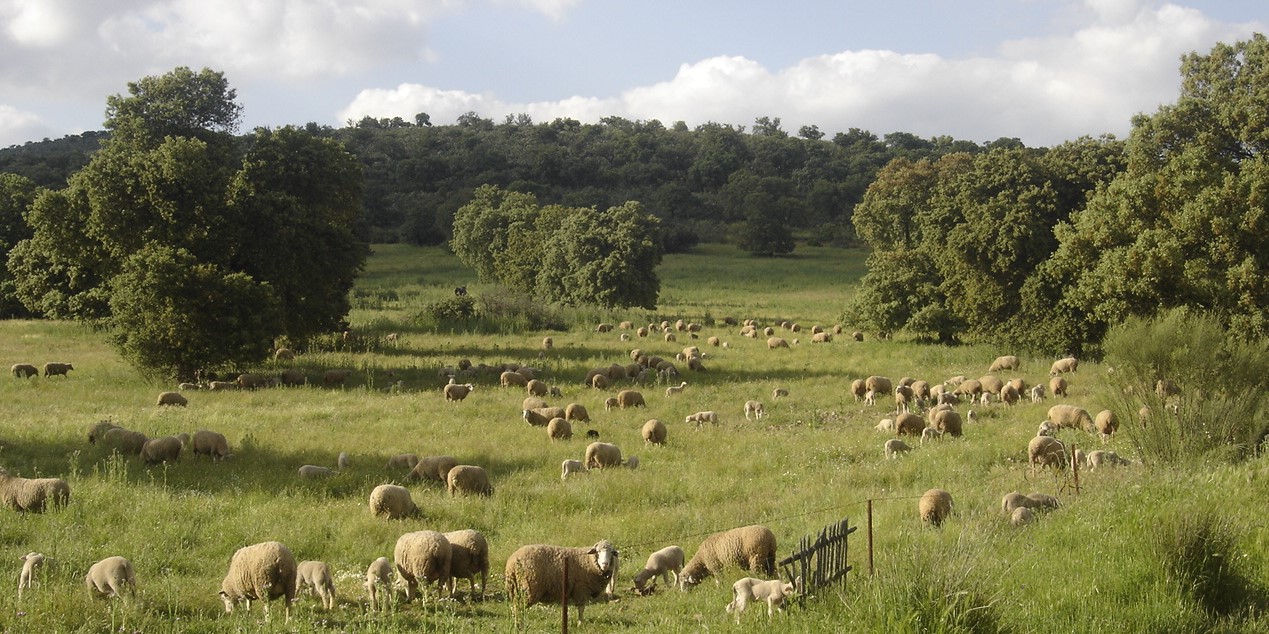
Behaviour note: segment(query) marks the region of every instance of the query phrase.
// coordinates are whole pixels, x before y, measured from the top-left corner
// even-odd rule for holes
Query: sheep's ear
[[[588,550],[586,554],[592,555],[596,555],[598,554],[598,550],[596,548],[592,547],[592,548]]]

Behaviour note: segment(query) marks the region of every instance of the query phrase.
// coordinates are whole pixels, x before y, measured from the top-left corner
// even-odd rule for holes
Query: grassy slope
[[[786,617],[792,630],[920,631],[965,629],[1029,631],[1200,631],[1211,625],[1165,576],[1150,536],[1162,518],[1219,508],[1247,533],[1239,546],[1260,570],[1268,552],[1264,531],[1252,531],[1267,500],[1263,462],[1195,474],[1133,469],[1085,474],[1079,497],[1050,475],[1029,476],[1022,464],[1026,443],[1051,403],[983,407],[963,439],[921,447],[902,460],[885,461],[874,425],[887,407],[856,404],[846,391],[851,379],[874,373],[939,380],[957,374],[980,375],[998,351],[983,347],[936,348],[899,341],[834,342],[775,351],[720,326],[704,331],[730,342],[730,349],[707,349],[709,373],[688,375],[686,392],[668,399],[661,385],[643,387],[648,410],[605,412],[602,393],[579,385],[588,368],[624,361],[633,345],[669,358],[686,344],[647,338],[629,343],[582,328],[553,335],[557,349],[539,359],[540,332],[514,335],[432,335],[412,330],[403,319],[472,279],[451,257],[437,251],[383,245],[360,284],[353,328],[371,334],[400,330],[401,342],[374,355],[308,355],[297,362],[313,376],[323,367],[355,367],[352,385],[344,390],[301,389],[191,394],[189,409],[160,411],[152,403],[163,386],[148,384],[100,342],[100,335],[66,323],[0,322],[5,357],[14,362],[70,361],[77,367],[68,379],[0,380],[0,462],[20,476],[65,476],[74,490],[69,508],[41,515],[6,514],[0,522],[0,556],[17,574],[17,556],[34,549],[56,558],[39,590],[22,601],[0,592],[0,631],[103,631],[124,626],[142,631],[485,631],[514,627],[501,584],[502,563],[522,543],[584,545],[608,537],[623,549],[622,589],[652,550],[677,542],[690,554],[708,532],[757,521],[772,527],[786,556],[798,538],[844,516],[863,522],[867,499],[874,497],[877,575],[867,578],[863,531],[852,542],[850,589],[830,591]],[[668,256],[661,270],[664,303],[655,314],[634,311],[628,318],[754,316],[832,325],[862,268],[862,253],[819,249],[788,259],[754,259],[710,245],[698,254]],[[390,552],[397,536],[411,530],[481,529],[491,541],[491,602],[411,604],[382,617],[364,613],[359,580],[368,562]],[[641,457],[642,467],[559,480],[559,461],[582,456],[585,440],[555,443],[517,417],[523,392],[498,388],[489,376],[464,403],[444,403],[436,370],[462,357],[485,363],[516,361],[547,369],[567,401],[585,404],[595,420],[584,425]],[[292,623],[259,624],[259,614],[223,617],[216,591],[234,549],[269,538],[284,541],[300,559],[326,559],[336,572],[341,606],[331,615],[303,600]],[[766,627],[758,613],[737,629],[722,609],[738,572],[689,592],[623,600],[589,609],[586,630],[748,631]],[[83,440],[87,424],[105,417],[153,436],[210,427],[226,434],[238,456],[222,465],[188,458],[164,468],[110,456]],[[491,499],[450,499],[437,487],[409,482],[383,465],[399,452],[452,455],[490,469],[497,492]],[[139,605],[110,611],[87,597],[80,578],[91,562],[116,553],[133,560],[143,592]],[[1061,496],[1065,507],[1024,530],[1011,529],[999,515],[999,498],[1010,490],[1044,491]],[[393,523],[369,516],[364,502],[373,486],[390,480],[409,486],[425,517]],[[916,496],[934,486],[954,494],[957,516],[939,531],[916,520]],[[1103,367],[1084,362],[1072,380],[1072,401],[1097,411]],[[350,452],[354,467],[330,482],[299,481],[293,474],[301,464],[333,465],[339,451]],[[637,429],[654,416],[671,427],[666,448],[643,448]],[[993,607],[968,613],[940,612],[930,597],[971,596]],[[558,627],[557,611],[529,610],[521,623],[531,632]],[[684,414],[718,409],[722,425],[696,430],[682,424]],[[751,397],[766,401],[768,418],[745,422],[740,405]],[[1026,358],[1022,377],[1044,381],[1049,360]],[[404,382],[401,393],[386,393],[388,369]],[[1066,438],[1092,449],[1098,441],[1069,431]],[[788,399],[769,399],[777,385],[791,391]]]

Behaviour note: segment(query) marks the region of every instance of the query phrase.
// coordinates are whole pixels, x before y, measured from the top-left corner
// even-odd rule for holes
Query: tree
[[[745,195],[742,204],[745,219],[737,228],[738,246],[750,254],[767,256],[784,255],[792,252],[795,247],[791,226],[791,220],[799,203],[792,195],[792,189],[788,180],[777,178],[765,178],[757,181],[756,186]]]
[[[187,67],[179,67],[162,76],[149,76],[128,84],[129,97],[114,95],[107,98],[105,127],[112,132],[112,139],[128,145],[156,146],[164,137],[191,137],[203,140],[226,139],[236,131],[243,107],[236,102],[236,91],[230,87],[223,74],[206,68],[196,74]]]
[[[14,247],[21,241],[30,237],[32,231],[26,221],[28,211],[40,190],[33,181],[15,174],[0,173],[0,262],[5,261]],[[0,268],[0,317],[23,317],[31,315],[22,305],[17,296],[13,276],[5,268]]]

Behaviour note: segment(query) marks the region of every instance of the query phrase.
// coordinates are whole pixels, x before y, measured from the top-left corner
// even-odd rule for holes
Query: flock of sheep
[[[894,417],[881,420],[876,429],[896,435],[884,443],[885,455],[891,459],[913,450],[901,437],[918,436],[922,442],[961,435],[966,423],[975,419],[971,408],[962,419],[956,405],[1017,404],[1026,395],[1035,403],[1047,397],[1043,385],[1028,386],[1023,379],[1000,380],[993,373],[1021,369],[1017,356],[998,357],[981,379],[956,377],[934,385],[918,379],[872,376],[852,382],[850,391],[856,401],[874,407],[882,395],[894,395]],[[416,531],[399,536],[391,561],[381,556],[366,569],[364,588],[370,608],[382,607],[389,596],[394,572],[408,602],[431,583],[437,585],[437,594],[454,596],[456,579],[467,578],[471,596],[484,598],[489,565],[489,545],[483,534],[471,529],[450,532]],[[615,545],[603,539],[591,547],[573,548],[542,544],[521,546],[507,559],[504,574],[507,597],[516,607],[553,602],[566,595],[581,620],[586,603],[616,596],[620,555]],[[660,578],[666,587],[688,588],[730,567],[775,576],[776,536],[765,526],[752,525],[720,532],[706,538],[689,560],[680,546],[668,546],[651,554],[644,567],[633,576],[633,593],[651,594]],[[219,592],[227,612],[240,602],[265,601],[284,597],[287,616],[299,590],[310,586],[327,610],[336,604],[330,567],[321,561],[296,561],[290,550],[279,542],[262,542],[235,552]],[[527,391],[520,416],[530,425],[544,428],[550,441],[571,439],[573,423],[590,423],[589,411],[579,402],[553,408],[543,399],[562,395],[562,390],[543,381],[541,371],[517,364],[475,365],[466,359],[440,369],[444,401],[459,404],[478,390],[477,383],[496,375],[499,387]],[[154,464],[176,460],[184,449],[219,460],[232,457],[226,436],[209,430],[152,439],[104,420],[91,426],[88,440]],[[668,359],[633,349],[629,361],[589,370],[582,384],[603,392],[625,381],[636,387],[658,381],[678,381],[665,389],[665,397],[672,400],[690,386],[680,377],[679,364],[691,372],[707,372],[700,347],[692,345]],[[1117,419],[1108,410],[1092,417],[1082,407],[1055,404],[1026,452],[1033,467],[1062,467],[1072,460],[1054,433],[1061,428],[1085,428],[1108,440],[1118,427]],[[454,456],[401,454],[388,461],[391,468],[408,469],[408,479],[444,482],[451,494],[494,495],[490,474],[479,465],[462,464]],[[12,509],[35,512],[70,502],[70,490],[64,479],[20,479],[0,469],[0,498]],[[726,610],[738,619],[749,603],[767,602],[769,615],[802,588],[800,581],[746,577],[735,582]],[[92,566],[84,581],[95,594],[109,597],[135,593],[136,577],[132,564],[122,557],[110,557]],[[638,468],[637,456],[624,457],[618,445],[601,441],[592,429],[581,460],[564,460],[560,477],[615,467]],[[392,520],[419,514],[407,487],[385,483],[371,490],[369,512]],[[1016,525],[1032,521],[1035,510],[1057,508],[1057,500],[1039,493],[1023,496],[1015,492],[1006,495],[1001,507]],[[643,326],[600,324],[597,332],[630,331],[643,338],[659,331],[668,343],[679,335],[696,339],[701,326],[679,322]],[[250,389],[295,383],[296,377],[285,372],[277,377],[243,373],[230,382],[180,385],[180,389]],[[952,495],[943,489],[930,489],[917,502],[920,519],[938,527],[952,514]],[[1068,357],[1052,364],[1048,392],[1065,397],[1069,385],[1063,375],[1077,370],[1077,360]],[[637,389],[621,389],[604,403],[606,409],[646,407],[645,395]],[[748,320],[738,334],[753,338],[764,332],[769,350],[788,348],[791,342]],[[666,444],[669,430],[661,420],[650,419],[639,430],[646,445]],[[1128,463],[1110,450],[1073,455],[1089,468]],[[24,557],[18,593],[30,588],[45,556],[34,552]],[[317,465],[303,465],[300,478],[332,477],[348,466],[347,454],[340,454],[337,470]],[[686,414],[684,422],[698,426],[720,422],[716,409]],[[749,400],[737,409],[750,421],[767,415],[761,400]],[[323,386],[342,385],[351,372],[333,369],[322,376]],[[814,327],[811,343],[828,343],[842,330]],[[159,406],[188,405],[179,390],[160,394]],[[45,364],[44,376],[66,376],[71,364]],[[26,378],[40,373],[32,364],[13,365],[13,376]],[[708,337],[707,346],[730,347],[717,337]],[[776,387],[771,399],[788,397],[788,389]],[[291,351],[279,350],[276,359],[293,359]],[[552,350],[554,339],[547,336],[541,349]],[[796,334],[802,328],[787,323],[782,325]]]

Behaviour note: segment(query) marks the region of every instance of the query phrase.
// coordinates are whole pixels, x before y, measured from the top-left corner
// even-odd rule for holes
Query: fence
[[[832,584],[845,581],[847,573],[853,568],[847,563],[848,549],[848,536],[855,531],[857,527],[849,526],[849,518],[843,518],[840,522],[824,527],[813,541],[811,535],[803,536],[793,554],[778,563],[789,580],[793,581],[800,577],[802,582],[797,597],[798,604],[802,605],[810,591]]]

